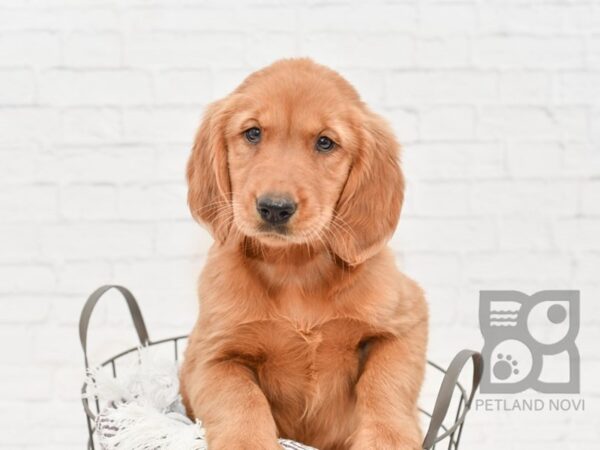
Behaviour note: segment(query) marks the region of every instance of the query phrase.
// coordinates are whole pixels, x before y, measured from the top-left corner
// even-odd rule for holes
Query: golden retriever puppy
[[[417,284],[399,272],[386,244],[397,224],[403,200],[403,178],[398,161],[398,144],[386,123],[366,107],[353,87],[337,73],[305,58],[279,61],[249,76],[231,95],[210,105],[200,126],[188,165],[189,203],[193,216],[210,230],[215,240],[199,282],[200,315],[190,336],[181,373],[181,391],[189,416],[203,420],[210,450],[279,449],[277,437],[290,438],[324,450],[421,449],[416,403],[424,372],[428,316],[423,294]]]

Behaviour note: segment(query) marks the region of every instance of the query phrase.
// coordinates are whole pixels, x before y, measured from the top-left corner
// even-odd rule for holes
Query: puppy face
[[[328,78],[319,78],[313,71],[300,75],[275,72],[246,85],[234,100],[233,113],[226,127],[227,158],[231,185],[234,223],[245,235],[252,236],[271,245],[282,245],[312,241],[325,233],[334,216],[334,210],[348,176],[358,140],[356,114],[338,87]]]
[[[324,244],[350,264],[359,263],[377,251],[393,231],[397,222],[402,201],[403,181],[397,162],[397,145],[386,125],[363,105],[354,89],[335,72],[306,60],[288,60],[279,62],[248,77],[234,93],[211,106],[200,128],[193,153],[188,165],[189,201],[194,216],[208,225],[217,239],[224,241],[233,230],[272,246],[319,243]]]

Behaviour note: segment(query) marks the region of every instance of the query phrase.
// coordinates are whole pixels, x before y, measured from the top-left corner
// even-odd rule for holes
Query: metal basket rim
[[[434,444],[441,442],[454,433],[460,427],[464,424],[469,409],[468,402],[468,395],[466,390],[459,380],[454,385],[455,389],[458,388],[460,395],[459,405],[456,418],[452,425],[448,426],[443,423],[439,426],[445,431],[435,439]],[[177,361],[177,342],[188,338],[189,334],[183,334],[172,337],[155,340],[149,340],[144,344],[128,348],[109,358],[100,363],[95,367],[106,367],[112,364],[113,374],[116,378],[115,366],[114,365],[117,360],[125,356],[133,353],[145,347],[150,347],[171,342],[175,342],[175,352]],[[84,382],[81,389],[84,411],[88,419],[95,421],[95,416],[89,406],[89,399],[84,396],[86,392],[87,384],[88,383]],[[426,364],[435,369],[441,373],[446,375],[446,370],[438,364],[428,359]],[[419,412],[431,418],[432,414],[421,407],[418,407]],[[451,436],[450,443],[457,448],[458,444]],[[461,413],[461,406],[463,407]]]
[[[483,373],[483,361],[480,353],[472,350],[461,350],[452,360],[447,369],[429,360],[426,363],[444,375],[431,414],[418,406],[418,411],[430,417],[430,422],[421,448],[434,450],[438,443],[448,438],[448,450],[457,450],[460,441],[466,416],[469,410]],[[112,364],[113,377],[117,377],[117,373],[115,361],[143,347],[147,347],[174,342],[174,358],[177,363],[179,359],[179,351],[178,342],[183,339],[187,339],[188,335],[183,335],[152,341],[149,336],[139,304],[131,292],[122,285],[103,285],[90,294],[82,310],[79,323],[79,335],[84,357],[85,366],[89,371],[89,364],[87,348],[88,329],[91,316],[97,303],[106,292],[113,289],[119,291],[128,307],[140,344],[122,351],[101,363],[98,367],[105,367]],[[86,379],[81,388],[83,406],[86,417],[89,438],[88,443],[88,449],[94,449],[95,416],[90,409],[89,400],[86,394],[87,388]],[[473,365],[473,375],[470,396],[460,382],[459,378],[465,366],[470,360]],[[457,388],[460,395],[453,425],[444,425]],[[94,397],[96,413],[100,412],[99,398]],[[439,430],[445,430],[441,435]]]

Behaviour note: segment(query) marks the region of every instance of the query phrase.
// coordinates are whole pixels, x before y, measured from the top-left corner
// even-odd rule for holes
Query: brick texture
[[[185,204],[184,166],[203,107],[235,87],[247,73],[283,56],[309,56],[336,69],[353,82],[369,104],[390,120],[401,141],[408,188],[403,217],[391,244],[403,269],[419,280],[427,292],[432,315],[430,357],[444,364],[462,347],[481,347],[477,310],[479,289],[508,288],[530,292],[550,288],[581,288],[583,319],[579,340],[584,370],[582,394],[588,403],[585,412],[556,415],[473,412],[462,440],[462,449],[564,449],[595,448],[600,438],[596,408],[600,393],[599,309],[600,279],[600,3],[593,0],[429,0],[425,1],[291,0],[204,1],[174,0],[62,0],[40,1],[0,0],[0,450],[83,449],[86,432],[78,394],[83,373],[76,324],[85,295],[101,283],[123,283],[139,296],[153,338],[187,332],[196,313],[195,281],[212,238],[192,222]],[[90,344],[95,361],[135,341],[126,312],[115,296],[99,308],[92,324]]]

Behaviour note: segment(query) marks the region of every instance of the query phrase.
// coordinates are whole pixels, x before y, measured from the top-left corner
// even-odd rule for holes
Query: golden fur
[[[181,391],[189,416],[203,420],[211,450],[278,449],[277,436],[294,439],[324,450],[347,449],[421,449],[416,404],[424,372],[427,331],[427,310],[421,288],[397,270],[392,253],[385,246],[397,224],[403,200],[403,178],[398,162],[398,144],[385,122],[365,107],[354,88],[336,72],[305,59],[282,60],[249,76],[232,94],[208,107],[188,163],[189,203],[193,216],[208,227],[216,240],[199,281],[200,315],[192,332],[181,373]],[[263,228],[256,208],[256,198],[266,192],[282,192],[294,199],[298,206],[283,233]],[[325,135],[338,144],[331,152],[316,152],[315,139]],[[243,134],[252,126],[262,130],[262,141],[252,145]]]

